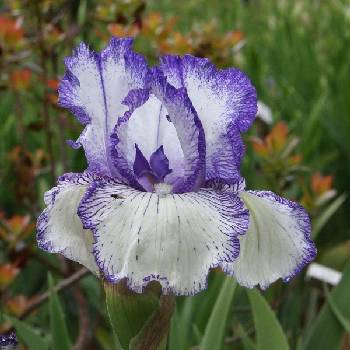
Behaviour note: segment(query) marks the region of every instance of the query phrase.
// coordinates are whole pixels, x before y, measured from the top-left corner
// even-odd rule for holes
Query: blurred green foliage
[[[67,349],[72,339],[75,349],[115,349],[100,284],[93,276],[87,276],[58,296],[51,292],[49,302],[41,304],[33,312],[25,313],[49,288],[46,283],[48,270],[52,272],[56,284],[77,270],[77,266],[58,257],[41,252],[36,248],[34,223],[43,206],[43,193],[54,184],[56,176],[68,171],[79,171],[85,168],[84,152],[70,149],[64,140],[77,138],[81,128],[71,115],[57,106],[57,85],[64,71],[63,60],[82,39],[98,50],[105,45],[111,35],[136,37],[136,50],[146,55],[152,64],[157,63],[157,56],[164,53],[191,54],[208,57],[221,67],[237,66],[248,74],[257,88],[259,98],[271,109],[273,117],[271,124],[259,117],[246,138],[247,150],[242,168],[248,187],[270,189],[301,202],[310,212],[314,225],[314,235],[319,252],[317,261],[343,271],[343,281],[328,295],[319,282],[305,281],[304,272],[288,284],[277,282],[264,293],[265,301],[257,291],[249,292],[238,286],[230,285],[219,271],[212,271],[208,290],[194,297],[178,298],[168,345],[169,349],[286,349],[286,339],[291,349],[350,349],[350,337],[345,333],[350,313],[349,278],[350,234],[349,218],[350,202],[346,195],[350,176],[350,1],[226,0],[218,1],[202,0],[116,0],[56,0],[0,0],[0,239],[0,270],[1,332],[15,327],[24,347],[37,350],[31,343],[41,336],[40,348]]]

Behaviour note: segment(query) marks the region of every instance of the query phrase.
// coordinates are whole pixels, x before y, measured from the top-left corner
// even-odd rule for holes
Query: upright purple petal
[[[207,59],[186,55],[182,58],[177,56],[165,56],[161,58],[161,68],[167,78],[169,83],[178,88],[185,87],[188,95],[202,123],[206,140],[206,180],[221,178],[228,183],[235,182],[239,176],[239,169],[244,149],[240,133],[248,130],[255,117],[257,106],[256,91],[247,76],[239,70],[234,68],[219,70]]]
[[[110,154],[110,136],[119,116],[128,109],[121,103],[130,90],[143,87],[147,70],[145,60],[131,50],[132,39],[121,39],[113,38],[105,49],[100,53],[96,53],[90,50],[85,44],[81,44],[73,53],[71,57],[66,58],[65,62],[67,70],[59,88],[59,102],[61,106],[70,109],[82,124],[86,126],[76,143],[71,143],[75,148],[81,144],[84,148],[90,170],[101,175],[120,177],[120,175],[112,164]]]
[[[167,175],[171,173],[172,171],[169,167],[169,161],[164,152],[164,150],[163,146],[161,146],[151,155],[150,160],[150,165],[153,171],[157,177],[160,181],[164,181],[164,179]]]
[[[165,181],[174,185],[174,192],[186,192],[192,190],[204,177],[205,153],[205,144],[203,128],[184,88],[177,89],[167,83],[162,73],[156,69],[149,73],[147,89],[131,91],[125,101],[130,108],[119,121],[111,138],[112,142],[112,156],[116,167],[123,176],[128,179],[130,184],[136,185],[136,178],[132,168],[136,151],[133,146],[136,142],[146,159],[151,159],[152,154],[163,145],[163,151],[169,161],[169,166],[173,171],[165,176]]]

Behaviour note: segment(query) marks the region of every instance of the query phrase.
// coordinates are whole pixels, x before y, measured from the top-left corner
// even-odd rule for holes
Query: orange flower
[[[286,123],[282,121],[279,121],[272,129],[269,135],[266,136],[265,141],[267,148],[271,151],[279,151],[283,149],[286,144],[287,140],[288,132],[289,132],[288,127]]]
[[[0,288],[4,288],[10,284],[13,281],[20,271],[18,268],[13,265],[8,263],[9,264],[1,265],[0,268]]]
[[[30,69],[24,68],[25,69],[20,69],[12,71],[10,78],[9,84],[11,88],[18,91],[20,90],[24,90],[28,88],[31,78],[32,73]]]
[[[108,31],[109,31],[111,35],[119,37],[134,37],[139,34],[139,30],[138,26],[134,25],[126,26],[116,23],[113,23],[108,25]]]
[[[24,295],[16,295],[16,296],[6,301],[6,306],[9,312],[14,315],[18,317],[23,314],[23,313],[28,307],[31,303],[30,299]]]
[[[51,89],[57,91],[59,86],[59,80],[57,79],[48,79],[47,82],[47,86]]]
[[[264,141],[259,138],[255,137],[252,137],[251,140],[253,148],[253,149],[255,152],[257,154],[263,157],[267,157],[268,155],[268,150],[264,142]]]
[[[333,176],[329,175],[327,176],[323,176],[318,172],[312,176],[311,181],[311,187],[314,193],[321,195],[325,193],[331,189],[333,184]]]
[[[0,44],[6,46],[14,46],[21,40],[22,40],[24,34],[24,30],[21,28],[20,21],[18,20],[14,20],[5,16],[0,16]]]

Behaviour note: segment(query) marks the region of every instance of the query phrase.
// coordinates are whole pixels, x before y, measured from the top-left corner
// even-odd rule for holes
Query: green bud
[[[127,286],[125,279],[119,283],[114,285],[105,282],[104,286],[108,313],[113,330],[123,350],[161,350],[166,348],[167,337],[170,327],[171,317],[173,313],[175,305],[175,297],[167,295],[161,295],[161,289],[158,282],[151,282],[147,287],[144,293],[140,294],[130,291]]]

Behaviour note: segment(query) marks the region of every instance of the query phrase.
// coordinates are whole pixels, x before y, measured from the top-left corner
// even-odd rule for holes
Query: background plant
[[[350,283],[349,257],[350,251],[349,201],[346,196],[350,171],[350,64],[350,4],[346,1],[231,1],[187,0],[171,1],[113,0],[93,1],[8,0],[0,2],[0,180],[0,253],[1,333],[15,326],[23,347],[31,349],[114,349],[112,333],[109,328],[102,292],[98,281],[74,264],[38,250],[35,241],[35,220],[43,205],[43,193],[54,184],[57,174],[85,169],[82,151],[72,151],[66,144],[65,139],[75,139],[81,129],[71,116],[57,106],[57,86],[63,71],[63,57],[68,55],[76,44],[83,40],[98,49],[104,46],[111,35],[135,37],[137,49],[154,62],[160,53],[191,54],[208,57],[221,67],[234,65],[248,73],[257,89],[259,98],[272,109],[273,123],[266,123],[258,118],[252,131],[246,136],[247,154],[242,169],[249,187],[269,189],[302,202],[313,218],[313,233],[319,252],[317,261],[343,272],[343,281],[330,292],[319,283],[305,280],[304,273],[288,284],[276,283],[263,294],[236,286],[216,270],[211,274],[208,290],[195,297],[179,298],[168,344],[169,350],[194,348],[209,349],[333,349],[350,348],[349,333],[350,301],[348,294]]]

